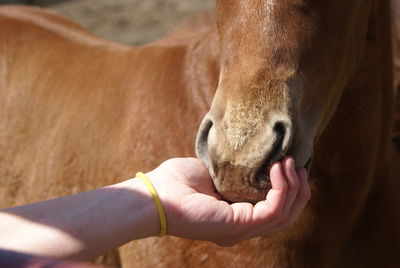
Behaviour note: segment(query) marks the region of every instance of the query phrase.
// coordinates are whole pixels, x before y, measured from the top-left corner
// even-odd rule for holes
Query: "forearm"
[[[140,180],[136,179],[92,191],[24,206],[12,208],[0,211],[0,247],[28,253],[57,258],[90,259],[132,240],[156,235],[159,231],[159,221],[157,212],[152,199],[145,185]]]
[[[139,178],[89,192],[15,208],[0,211],[0,248],[12,250],[49,257],[89,260],[129,241],[160,234],[160,218],[149,190]],[[272,187],[268,192],[265,200],[261,200],[254,205],[246,202],[230,204],[221,200],[213,185],[207,169],[199,160],[191,158],[170,159],[151,172],[147,173],[162,202],[166,214],[168,234],[190,239],[207,240],[221,245],[230,246],[244,240],[258,236],[268,237],[291,226],[304,208],[310,197],[310,191],[307,181],[307,173],[305,169],[295,170],[294,160],[287,157],[280,162],[274,163],[270,169]]]

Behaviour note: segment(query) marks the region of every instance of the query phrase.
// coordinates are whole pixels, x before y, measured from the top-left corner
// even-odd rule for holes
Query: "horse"
[[[92,35],[79,25],[54,12],[34,7],[18,6],[1,6],[0,11],[0,146],[0,205],[4,208],[72,194],[112,184],[131,177],[138,171],[149,171],[168,158],[195,156],[194,143],[198,126],[209,107],[217,84],[219,68],[217,34],[208,28],[209,20],[214,20],[210,15],[184,25],[168,38],[145,46],[133,48],[105,40]],[[106,255],[100,262],[118,264],[118,254],[114,252]]]
[[[255,202],[265,196],[269,178],[263,175],[271,163],[287,155],[293,156],[297,164],[309,168],[313,199],[294,226],[272,238],[255,238],[229,248],[222,248],[207,242],[185,240],[175,237],[153,238],[132,242],[105,257],[102,261],[127,267],[189,267],[193,266],[220,267],[373,267],[380,265],[398,267],[397,255],[400,248],[400,215],[398,205],[400,197],[400,180],[399,159],[390,140],[393,122],[393,100],[389,8],[388,0],[321,1],[303,0],[258,0],[244,1],[218,0],[215,14],[193,20],[164,39],[140,47],[132,48],[95,37],[76,24],[56,14],[35,8],[13,6],[0,8],[0,103],[0,153],[1,206],[12,206],[92,189],[130,177],[138,170],[147,171],[169,157],[194,155],[195,151],[208,167],[216,188],[226,201],[244,201]]]

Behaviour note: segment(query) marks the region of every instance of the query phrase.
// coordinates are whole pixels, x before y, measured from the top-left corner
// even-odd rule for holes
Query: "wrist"
[[[151,193],[142,180],[138,178],[134,178],[121,183],[117,184],[117,186],[132,192],[131,199],[128,203],[131,207],[129,215],[126,216],[132,224],[131,228],[135,233],[135,237],[132,239],[137,239],[155,236],[159,235],[160,226],[159,215],[158,217],[157,209],[154,203]]]
[[[172,196],[176,195],[176,192],[170,190],[174,188],[171,184],[173,185],[173,181],[169,180],[168,174],[164,172],[160,172],[156,169],[145,174],[152,184],[161,202],[164,212],[166,220],[166,234],[174,235],[173,229],[174,227],[174,220],[176,220],[178,216],[176,212],[176,204],[174,204]],[[160,222],[160,217],[157,211],[157,208],[155,208],[157,215],[157,220],[159,228],[158,231],[159,233],[161,229]],[[150,197],[151,195],[149,191]]]

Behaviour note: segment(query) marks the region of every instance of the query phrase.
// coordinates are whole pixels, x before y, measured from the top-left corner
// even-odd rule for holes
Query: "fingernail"
[[[280,162],[279,161],[275,161],[271,163],[268,168],[268,171],[271,171],[272,167],[276,164],[278,164],[279,166]]]

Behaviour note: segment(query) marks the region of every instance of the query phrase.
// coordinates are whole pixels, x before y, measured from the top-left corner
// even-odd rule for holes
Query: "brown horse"
[[[264,195],[268,179],[260,175],[271,162],[285,155],[293,155],[300,166],[311,164],[312,202],[294,227],[272,239],[252,239],[231,248],[221,248],[205,242],[189,241],[172,237],[147,239],[128,244],[119,250],[119,261],[126,267],[247,266],[258,267],[397,267],[400,247],[400,179],[399,160],[390,141],[393,112],[393,95],[391,76],[389,9],[387,0],[322,1],[302,0],[252,0],[246,1],[218,0],[216,14],[219,28],[211,17],[197,20],[165,39],[142,47],[131,48],[109,42],[90,35],[79,26],[57,15],[37,9],[10,7],[0,9],[0,158],[1,206],[10,206],[91,189],[129,177],[137,171],[150,169],[168,157],[193,155],[195,131],[202,117],[207,113],[198,132],[196,146],[199,155],[208,165],[216,187],[226,199],[256,201]]]

